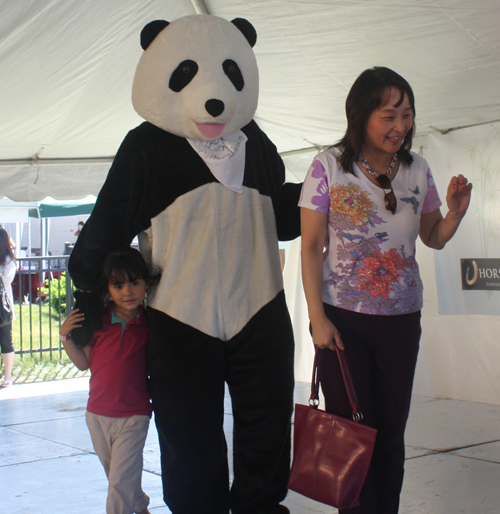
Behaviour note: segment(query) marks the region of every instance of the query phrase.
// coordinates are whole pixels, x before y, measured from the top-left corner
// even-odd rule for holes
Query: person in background
[[[313,338],[320,360],[319,374],[327,411],[349,417],[351,412],[338,362],[337,351],[344,351],[350,367],[365,423],[379,430],[371,466],[361,494],[359,507],[339,512],[354,514],[397,514],[404,471],[404,433],[410,407],[412,387],[421,332],[422,284],[416,259],[415,246],[417,235],[429,248],[440,249],[452,238],[468,208],[472,187],[463,175],[451,178],[446,197],[448,211],[444,219],[440,210],[441,202],[428,164],[422,157],[410,151],[414,130],[415,104],[412,89],[405,79],[388,68],[376,67],[364,71],[353,84],[346,101],[347,130],[340,142],[315,157],[304,182],[300,201],[302,234],[302,274]]]
[[[11,306],[13,319],[15,319],[15,315],[12,290],[11,284],[16,274],[16,259],[9,240],[9,236],[5,229],[0,227],[0,279],[2,280]],[[15,352],[12,340],[12,322],[0,328],[0,343],[2,358],[4,366],[4,378],[0,385],[2,387],[9,387],[13,384],[12,373]]]
[[[69,357],[80,370],[91,369],[89,398],[87,406],[86,419],[94,448],[104,468],[109,482],[106,509],[106,514],[148,514],[149,498],[142,489],[143,451],[152,410],[147,384],[148,379],[146,367],[146,346],[148,339],[147,315],[143,305],[147,289],[159,280],[159,276],[150,270],[139,251],[131,248],[109,255],[104,265],[103,278],[103,296],[107,299],[100,331],[95,331],[91,342],[82,348],[77,346],[71,337],[71,331],[80,326],[85,316],[75,308],[60,327],[60,338]]]
[[[80,234],[85,224],[83,221],[79,221],[78,226],[78,230],[74,233],[75,239],[76,240]]]

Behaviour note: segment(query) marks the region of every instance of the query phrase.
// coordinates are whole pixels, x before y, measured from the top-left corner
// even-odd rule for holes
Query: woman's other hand
[[[448,211],[444,219],[439,208],[429,213],[422,214],[420,224],[420,229],[419,234],[422,241],[426,246],[437,250],[442,249],[455,233],[470,204],[472,184],[468,183],[467,178],[460,174],[460,175],[452,177],[447,190],[446,200]]]
[[[467,211],[471,197],[472,184],[468,183],[468,179],[461,174],[460,175],[452,177],[447,190],[446,201],[450,213],[461,218],[464,216]]]
[[[344,350],[344,346],[341,338],[341,334],[329,319],[325,315],[325,317],[315,322],[311,322],[313,342],[317,348],[323,349],[328,348],[332,350],[337,349]]]

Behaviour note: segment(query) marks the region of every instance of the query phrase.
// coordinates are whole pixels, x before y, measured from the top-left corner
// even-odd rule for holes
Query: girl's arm
[[[327,317],[324,310],[322,296],[323,270],[323,253],[327,232],[327,214],[318,212],[307,208],[301,208],[301,224],[302,246],[301,250],[302,266],[302,276],[304,289],[308,307],[309,318],[311,323],[313,342],[317,347],[335,349],[335,343],[339,349],[344,349],[340,334],[336,328]]]
[[[62,341],[66,352],[68,356],[77,368],[83,371],[89,369],[89,361],[92,347],[88,345],[82,348],[78,347],[71,338],[66,341]],[[75,328],[81,327],[81,323],[84,321],[84,314],[79,312],[79,309],[73,309],[61,326],[60,331],[60,335],[64,337],[69,336],[71,331]]]
[[[472,186],[462,174],[457,177],[452,177],[447,192],[446,201],[449,210],[444,219],[439,209],[421,216],[419,234],[422,241],[426,246],[435,249],[442,249],[445,245],[454,235],[462,219],[466,214],[470,201]]]

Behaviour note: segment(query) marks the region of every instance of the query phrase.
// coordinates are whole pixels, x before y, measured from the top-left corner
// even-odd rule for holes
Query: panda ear
[[[164,20],[156,20],[149,23],[142,29],[140,39],[141,47],[146,50],[159,33],[170,23]]]
[[[247,20],[243,18],[237,18],[232,20],[232,22],[242,33],[249,43],[252,48],[257,40],[257,34],[255,29],[251,23]]]

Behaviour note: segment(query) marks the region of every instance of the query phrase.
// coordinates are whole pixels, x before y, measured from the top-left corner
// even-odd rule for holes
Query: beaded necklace
[[[359,160],[362,164],[365,169],[375,178],[377,178],[380,174],[376,172],[373,168],[371,168],[367,160],[362,157],[361,152],[358,157]],[[391,163],[385,175],[389,178],[392,173],[394,169],[396,163],[397,157],[397,152],[396,152],[392,154],[392,156]]]

